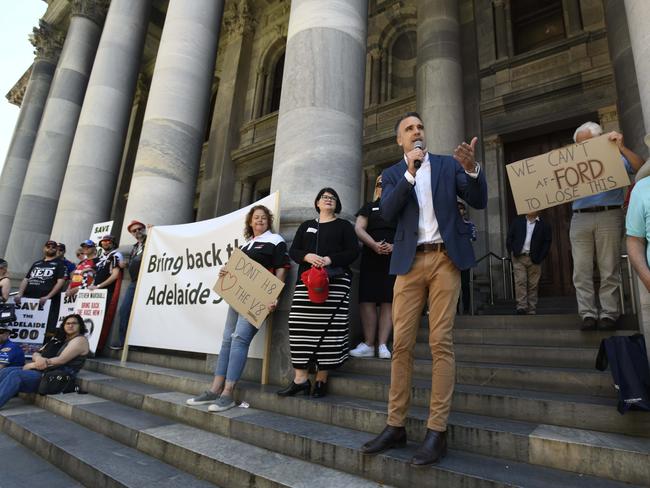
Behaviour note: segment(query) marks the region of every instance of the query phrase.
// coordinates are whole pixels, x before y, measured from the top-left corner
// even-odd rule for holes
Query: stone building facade
[[[426,124],[430,151],[448,153],[460,142],[478,134],[480,156],[490,189],[488,210],[469,212],[480,230],[476,253],[505,255],[505,231],[515,212],[504,169],[507,163],[569,143],[575,127],[586,120],[597,120],[607,129],[622,129],[628,145],[645,157],[643,138],[650,121],[650,75],[646,55],[650,7],[642,0],[259,0],[49,0],[47,11],[29,40],[35,45],[35,62],[6,96],[22,109],[0,182],[0,251],[19,275],[39,254],[42,243],[49,237],[73,245],[85,238],[92,223],[114,219],[117,234],[133,217],[151,224],[171,224],[211,218],[248,204],[274,190],[281,190],[282,231],[289,239],[299,222],[313,215],[312,200],[319,187],[332,186],[341,193],[345,218],[351,218],[361,203],[372,195],[375,176],[402,156],[394,141],[393,124],[399,114],[418,109]],[[546,211],[554,227],[554,246],[543,274],[542,295],[571,295],[569,232],[570,210],[566,204]],[[123,243],[128,243],[129,235],[122,229]]]

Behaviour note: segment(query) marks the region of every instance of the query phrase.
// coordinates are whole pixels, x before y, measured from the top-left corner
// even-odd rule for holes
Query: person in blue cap
[[[11,331],[8,327],[8,324],[0,324],[0,369],[8,367],[17,366],[22,367],[25,363],[24,353],[21,347],[17,344],[11,341],[10,338]]]

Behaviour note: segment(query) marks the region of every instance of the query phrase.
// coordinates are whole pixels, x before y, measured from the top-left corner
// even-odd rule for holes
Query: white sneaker
[[[380,344],[378,350],[378,354],[379,358],[384,359],[391,359],[391,353],[385,344]]]
[[[367,345],[365,342],[361,342],[357,347],[351,350],[349,354],[354,357],[374,357],[375,353],[375,348]]]

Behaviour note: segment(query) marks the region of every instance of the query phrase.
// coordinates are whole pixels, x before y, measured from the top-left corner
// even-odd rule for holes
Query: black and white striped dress
[[[307,369],[310,359],[314,358],[319,370],[326,370],[338,368],[348,358],[349,342],[349,295],[351,284],[351,272],[348,266],[358,257],[359,247],[353,226],[347,220],[337,219],[330,222],[318,224],[316,220],[305,221],[297,231],[288,254],[299,264],[298,279],[294,292],[289,318],[289,334],[292,365],[296,369]],[[303,260],[308,252],[330,257],[333,266],[344,272],[340,275],[330,279],[328,299],[323,303],[317,304],[309,300],[306,286],[301,282],[300,275],[311,266]],[[322,335],[322,343],[318,346]]]
[[[329,286],[329,295],[326,302],[319,304],[312,303],[308,297],[307,288],[300,280],[295,289],[289,317],[289,329],[291,356],[293,367],[297,369],[306,369],[310,359],[316,350],[315,360],[321,370],[333,369],[339,367],[348,357],[349,345],[348,341],[349,331],[349,295],[351,280],[348,276],[331,279]],[[323,341],[317,351],[317,346],[324,333]]]

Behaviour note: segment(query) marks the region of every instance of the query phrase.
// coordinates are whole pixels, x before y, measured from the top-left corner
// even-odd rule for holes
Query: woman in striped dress
[[[348,315],[349,295],[352,275],[349,266],[358,256],[358,241],[351,222],[336,217],[342,207],[338,194],[331,188],[322,188],[313,202],[320,217],[302,223],[298,229],[289,252],[291,258],[299,265],[298,276],[289,317],[290,349],[295,378],[289,386],[277,392],[281,396],[291,396],[299,393],[310,394],[311,383],[308,377],[308,363],[315,363],[318,369],[312,397],[321,397],[325,395],[329,370],[339,367],[348,357],[349,319]],[[329,276],[329,295],[323,303],[313,303],[309,298],[307,287],[300,276],[312,267],[324,268]]]

